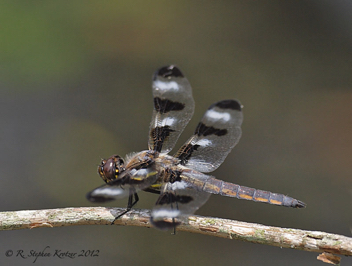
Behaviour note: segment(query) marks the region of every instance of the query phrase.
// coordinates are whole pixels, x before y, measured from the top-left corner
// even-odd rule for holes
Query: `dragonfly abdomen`
[[[214,178],[210,178],[204,186],[203,190],[210,193],[214,194],[218,194],[223,196],[234,197],[240,199],[251,200],[256,202],[260,202],[288,207],[298,208],[302,208],[307,205],[303,202],[288,196],[281,194],[260,190],[239,185],[222,181]]]

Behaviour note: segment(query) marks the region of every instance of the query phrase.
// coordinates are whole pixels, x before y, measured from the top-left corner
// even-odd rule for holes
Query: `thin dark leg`
[[[172,235],[175,235],[176,233],[176,225],[175,218],[172,218],[173,224],[173,231]]]
[[[172,218],[173,226],[173,233],[171,234],[176,235],[176,225],[175,218]],[[179,209],[178,206],[178,202],[176,202],[176,209],[178,210]]]
[[[116,217],[115,218],[111,224],[111,225],[114,224],[115,221],[122,216],[131,210],[134,205],[139,201],[139,198],[137,193],[132,193],[134,194],[129,195],[128,202],[126,210],[121,213]],[[133,198],[134,196],[134,200],[133,202]]]

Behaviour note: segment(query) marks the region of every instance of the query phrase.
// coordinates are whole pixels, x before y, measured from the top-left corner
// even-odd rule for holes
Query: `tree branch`
[[[218,218],[197,216],[190,216],[188,224],[184,223],[177,227],[177,231],[183,231],[208,235],[231,239],[236,239],[250,242],[275,246],[283,248],[287,248],[324,253],[323,255],[324,259],[331,254],[335,254],[348,256],[352,256],[352,238],[330,233],[275,227]],[[120,208],[90,207],[82,207],[80,208],[70,208],[39,210],[30,210],[7,212],[0,212],[0,230],[7,230],[30,229],[44,227],[52,227],[82,225],[109,225],[119,213],[125,210]],[[116,225],[152,227],[149,221],[150,215],[150,210],[142,210],[134,209],[115,221]]]

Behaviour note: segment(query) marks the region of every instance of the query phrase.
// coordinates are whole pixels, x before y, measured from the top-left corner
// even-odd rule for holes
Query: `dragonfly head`
[[[118,179],[119,175],[125,170],[124,165],[124,161],[121,157],[117,155],[112,155],[108,160],[102,159],[100,164],[98,167],[98,173],[103,180],[108,184],[117,179]]]

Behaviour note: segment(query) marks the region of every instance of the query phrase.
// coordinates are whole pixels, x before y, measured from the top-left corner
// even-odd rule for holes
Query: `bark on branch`
[[[324,260],[332,254],[352,256],[352,238],[347,237],[340,235],[316,231],[310,231],[286,228],[275,227],[218,218],[197,216],[190,216],[188,224],[181,224],[176,231],[183,231],[208,235],[219,237],[275,246],[283,248],[289,248],[322,253],[323,258],[318,258]],[[31,210],[0,212],[0,230],[7,230],[30,229],[44,227],[52,227],[82,225],[109,225],[119,213],[125,210],[120,208],[90,207],[83,207],[79,208],[69,208],[38,210]],[[150,215],[150,210],[142,210],[134,209],[115,221],[116,225],[152,227],[149,221]],[[340,258],[332,256],[334,260]]]

